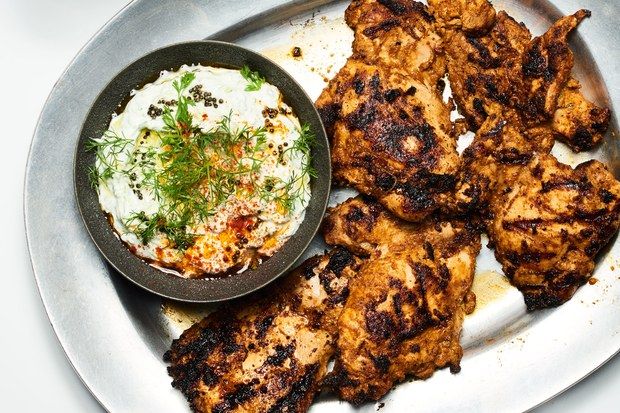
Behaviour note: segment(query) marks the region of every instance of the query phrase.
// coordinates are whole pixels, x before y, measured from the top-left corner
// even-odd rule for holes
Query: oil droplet
[[[499,299],[505,295],[512,287],[504,275],[494,271],[484,271],[475,274],[472,289],[476,296],[476,311],[481,309],[490,303]]]
[[[203,304],[181,303],[168,300],[162,300],[162,313],[173,325],[182,331],[186,330],[194,324],[200,321],[215,309],[215,305]]]

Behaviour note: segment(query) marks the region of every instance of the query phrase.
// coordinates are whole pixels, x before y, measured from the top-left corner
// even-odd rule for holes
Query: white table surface
[[[110,18],[125,5],[127,0],[0,0],[0,121],[1,139],[4,155],[0,159],[0,222],[5,236],[0,236],[0,262],[4,263],[0,272],[3,287],[0,288],[0,326],[4,327],[0,339],[0,412],[99,412],[104,411],[83,385],[73,370],[55,336],[39,297],[29,261],[23,225],[23,177],[29,146],[38,116],[48,94],[61,73],[83,44]],[[608,412],[620,412],[620,356],[615,358],[576,386],[537,409],[539,413]]]

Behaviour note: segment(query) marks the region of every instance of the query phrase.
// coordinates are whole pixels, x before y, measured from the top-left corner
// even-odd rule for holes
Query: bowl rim
[[[331,188],[332,176],[330,146],[322,120],[313,102],[301,85],[281,66],[264,55],[232,43],[214,40],[195,40],[174,43],[153,50],[135,59],[126,65],[109,80],[93,101],[83,121],[75,143],[75,151],[73,157],[73,178],[74,195],[82,221],[91,239],[102,256],[115,271],[134,284],[152,293],[168,299],[185,302],[198,303],[219,302],[236,298],[249,294],[267,285],[288,272],[307,249],[319,229],[327,208]],[[282,93],[285,102],[291,106],[296,116],[300,118],[299,108],[290,103],[286,91],[272,83],[273,78],[281,77],[297,90],[289,92],[299,96],[300,103],[308,103],[303,112],[313,120],[313,131],[317,139],[317,144],[312,150],[312,164],[316,167],[317,155],[321,152],[328,162],[321,163],[320,168],[316,168],[321,174],[320,179],[311,177],[312,192],[310,200],[304,212],[305,216],[296,232],[270,257],[264,261],[255,269],[220,277],[193,279],[171,274],[150,264],[130,251],[109,222],[98,201],[98,192],[89,185],[84,185],[83,166],[80,162],[85,155],[83,148],[87,126],[100,101],[105,97],[120,79],[125,78],[133,71],[145,71],[140,68],[140,63],[159,54],[185,47],[212,47],[231,50],[259,62],[269,67],[268,71],[261,70],[261,74]],[[180,62],[171,68],[178,71],[182,65],[218,66],[239,69],[239,65],[220,62],[208,57],[198,59],[200,62]],[[109,232],[117,239],[110,245],[97,234],[102,219]],[[224,283],[224,289],[230,292],[209,297],[209,289],[205,289],[205,282],[215,285]],[[264,275],[265,265],[277,257],[282,257],[286,252],[284,259],[272,265],[280,265],[276,272],[268,276]],[[88,196],[87,191],[93,191],[97,201],[97,212],[82,198]],[[292,252],[284,248],[295,237],[303,240]],[[127,270],[138,269],[139,274],[144,272],[156,278],[145,284],[143,277]],[[125,105],[130,98],[130,90],[125,90],[122,95],[121,105]],[[254,282],[234,283],[242,278],[255,278]],[[138,89],[153,81],[144,80],[133,89]],[[303,239],[299,235],[305,224],[309,226]],[[307,214],[312,204],[319,203],[313,214]],[[92,213],[100,214],[99,222],[92,222]],[[155,74],[167,69],[155,69],[150,70]],[[109,122],[113,112],[105,115]],[[270,73],[274,75],[270,81]]]

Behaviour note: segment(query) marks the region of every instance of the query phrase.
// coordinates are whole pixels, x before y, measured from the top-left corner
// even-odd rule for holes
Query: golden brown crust
[[[551,126],[556,138],[562,140],[576,152],[591,149],[601,142],[609,124],[610,109],[599,107],[585,98],[579,90],[579,83],[570,76],[573,63],[573,55],[567,44],[567,36],[583,19],[590,16],[590,11],[580,10],[555,22],[543,35],[532,39],[530,31],[503,11],[496,14],[490,3],[486,0],[466,1],[430,0],[430,12],[436,19],[445,44],[449,76],[454,97],[460,111],[466,118],[471,128],[475,130],[483,124],[488,114],[488,108],[494,103],[517,110],[528,127],[551,121]]]
[[[338,247],[325,255],[311,258],[285,278],[249,297],[245,297],[227,305],[191,327],[176,340],[164,357],[171,365],[168,370],[173,379],[172,385],[183,392],[195,412],[272,411],[305,412],[311,404],[334,350],[337,320],[349,292],[348,282],[355,274],[360,261],[344,249]]]
[[[593,160],[582,164],[574,169],[557,161],[553,156],[540,154],[533,157],[519,172],[512,182],[506,182],[498,191],[498,200],[491,205],[492,217],[487,228],[497,258],[511,282],[523,292],[529,310],[558,306],[572,297],[578,287],[590,277],[594,268],[594,257],[618,230],[620,207],[620,184],[602,163]]]
[[[477,132],[472,143],[463,153],[464,164],[455,196],[454,203],[450,210],[454,213],[477,213],[486,217],[489,213],[489,205],[494,202],[493,198],[499,187],[504,182],[512,182],[522,167],[528,163],[536,153],[549,153],[554,143],[554,137],[550,130],[544,127],[527,128],[513,109],[504,109],[501,105],[493,104],[489,109],[488,116]]]
[[[611,111],[607,108],[602,108],[587,100],[580,91],[580,85],[578,81],[574,79],[570,79],[566,86],[559,95],[557,107],[552,120],[552,128],[557,138],[561,140],[565,143],[575,152],[590,150],[597,146],[603,139],[609,124],[611,115]]]
[[[431,0],[431,11],[439,21],[445,41],[449,76],[454,97],[470,126],[477,131],[473,143],[463,154],[464,162],[451,211],[461,213],[480,213],[483,217],[498,260],[512,283],[522,291],[529,309],[557,306],[570,299],[577,289],[591,274],[594,267],[593,257],[618,229],[617,191],[620,185],[600,163],[593,161],[573,169],[560,163],[549,153],[555,138],[563,140],[575,151],[589,149],[601,141],[609,121],[609,111],[595,106],[581,95],[578,82],[570,78],[573,56],[567,44],[567,36],[590,12],[583,10],[560,19],[543,35],[533,39],[525,26],[517,22],[504,12],[499,12],[487,32],[468,33],[458,22],[444,17],[465,7],[460,2]],[[554,186],[556,181],[568,183]]]
[[[472,311],[472,298],[468,295],[474,274],[475,260],[480,248],[479,233],[476,228],[462,221],[433,219],[424,224],[407,223],[395,218],[376,202],[358,197],[347,201],[330,210],[324,228],[326,241],[331,244],[341,245],[369,257],[351,286],[351,293],[338,322],[338,347],[334,369],[327,380],[341,398],[355,404],[379,399],[397,383],[409,376],[421,379],[430,377],[435,370],[448,366],[454,371],[458,371],[462,352],[459,342],[462,321],[466,310]]]
[[[316,103],[331,140],[333,172],[337,182],[353,187],[362,193],[374,196],[391,211],[402,218],[413,221],[420,221],[445,203],[454,186],[460,162],[456,149],[456,143],[449,116],[451,107],[442,100],[443,83],[441,79],[445,73],[445,60],[442,55],[440,38],[434,31],[433,19],[424,5],[415,1],[385,0],[360,0],[352,2],[346,12],[346,20],[355,32],[352,56],[323,92]]]
[[[441,27],[451,29],[458,29],[470,34],[479,34],[487,32],[495,22],[496,12],[492,5],[486,0],[454,0],[447,2],[444,0],[428,0],[429,9],[431,14],[437,19]]]

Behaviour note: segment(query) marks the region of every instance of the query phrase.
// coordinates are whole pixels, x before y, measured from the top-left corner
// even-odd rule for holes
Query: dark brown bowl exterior
[[[158,295],[176,300],[192,302],[215,302],[242,296],[258,289],[285,273],[302,254],[316,233],[326,209],[331,181],[331,170],[329,146],[324,128],[312,101],[297,82],[275,63],[256,53],[233,44],[214,41],[197,41],[177,44],[156,50],[134,62],[117,75],[105,88],[98,97],[89,112],[82,128],[77,145],[74,168],[75,191],[80,212],[90,236],[103,255],[118,272],[139,286]],[[85,151],[85,144],[88,139],[102,136],[108,127],[113,114],[128,101],[130,91],[155,80],[162,70],[175,70],[184,64],[198,64],[238,68],[246,65],[262,74],[268,82],[279,88],[283,95],[285,102],[291,106],[302,124],[306,122],[317,136],[317,144],[312,152],[312,165],[318,172],[318,176],[310,181],[312,194],[304,219],[296,233],[271,257],[255,269],[222,278],[196,279],[186,279],[156,269],[130,252],[113,230],[100,206],[97,192],[89,185],[88,170],[95,163],[95,154]]]

